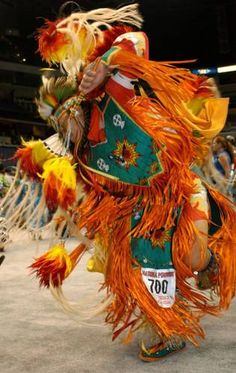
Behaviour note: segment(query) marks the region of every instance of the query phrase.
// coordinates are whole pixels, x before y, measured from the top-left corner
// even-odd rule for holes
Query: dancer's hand
[[[79,89],[82,94],[86,94],[89,93],[96,88],[102,84],[105,80],[109,71],[109,67],[100,61],[96,66],[92,63],[87,66],[84,71],[83,77],[79,87]]]

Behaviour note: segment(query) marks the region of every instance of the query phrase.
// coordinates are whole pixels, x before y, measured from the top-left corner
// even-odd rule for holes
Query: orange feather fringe
[[[48,207],[54,209],[58,206],[59,206],[66,210],[69,207],[73,205],[76,199],[76,192],[75,190],[70,188],[66,188],[63,184],[60,179],[58,179],[56,175],[52,172],[44,181],[43,186],[43,190],[45,199]]]
[[[70,40],[62,33],[57,31],[57,24],[62,21],[59,19],[54,22],[47,20],[46,19],[45,24],[42,28],[38,29],[38,33],[36,37],[38,41],[38,50],[37,50],[40,54],[43,60],[47,61],[49,63],[57,63],[61,61],[61,56],[65,54],[66,49],[70,44]]]
[[[32,154],[33,151],[32,147],[25,147],[23,148],[18,148],[14,156],[14,158],[15,158],[19,159],[20,163],[21,170],[24,172],[29,176],[37,180],[40,177],[38,176],[42,171],[42,167],[34,162]]]
[[[64,245],[60,244],[50,249],[49,251],[38,258],[35,261],[29,268],[31,268],[31,273],[35,274],[39,281],[40,287],[49,287],[51,283],[55,287],[61,286],[66,277],[68,277],[75,267],[86,249],[86,245],[81,244],[77,247],[69,254],[67,252],[64,247]]]

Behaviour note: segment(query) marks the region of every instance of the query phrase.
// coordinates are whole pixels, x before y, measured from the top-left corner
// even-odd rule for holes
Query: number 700
[[[147,280],[151,283],[150,285],[150,289],[151,293],[154,293],[159,294],[161,291],[164,294],[166,294],[168,289],[168,281],[166,280],[161,280],[161,281],[157,279],[149,279]]]

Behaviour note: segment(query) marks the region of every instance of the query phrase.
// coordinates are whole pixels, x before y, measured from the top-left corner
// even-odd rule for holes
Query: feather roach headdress
[[[118,23],[126,23],[136,27],[140,28],[142,24],[142,18],[138,11],[138,4],[132,4],[117,9],[103,8],[85,12],[76,12],[63,19],[59,19],[54,22],[47,20],[44,26],[38,30],[38,40],[39,46],[38,50],[44,60],[51,64],[61,64],[69,75],[76,75],[87,62],[92,53],[95,51],[97,45],[103,41],[104,35],[104,30],[112,28],[111,24]]]

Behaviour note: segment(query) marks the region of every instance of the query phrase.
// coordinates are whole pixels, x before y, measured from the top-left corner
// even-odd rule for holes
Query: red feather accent
[[[110,49],[115,39],[119,36],[125,33],[134,31],[134,30],[131,26],[121,25],[116,25],[118,26],[114,26],[110,29],[105,30],[103,33],[104,36],[102,41],[98,42],[94,51],[89,57],[89,61],[94,61],[97,57],[103,55],[106,51]]]
[[[29,176],[37,180],[39,179],[38,174],[41,173],[42,173],[42,169],[38,164],[34,163],[32,155],[32,147],[27,147],[23,148],[18,148],[13,158],[15,159],[19,159],[20,161],[20,166],[22,171],[23,171]]]
[[[38,41],[38,48],[37,52],[39,52],[42,58],[48,62],[53,62],[52,59],[52,55],[54,60],[56,56],[58,51],[70,43],[70,41],[65,35],[60,32],[57,31],[57,24],[62,21],[59,19],[53,22],[48,20],[45,21],[45,25],[37,30],[38,34],[37,34],[36,38]],[[55,60],[55,62],[59,62],[57,61]]]
[[[43,190],[46,202],[49,209],[55,210],[58,206],[59,202],[58,201],[58,196],[56,192],[56,185],[57,187],[56,178],[53,176],[55,175],[50,175],[44,182],[43,186]]]
[[[69,255],[63,245],[59,244],[51,249],[47,252],[35,260],[33,264],[28,267],[31,268],[31,273],[36,275],[37,278],[39,278],[39,283],[40,287],[49,287],[51,282],[55,288],[56,287],[60,286],[73,270],[79,261],[86,248],[85,244],[81,244],[74,249]]]
[[[51,173],[44,182],[43,187],[44,194],[48,208],[55,209],[58,205],[64,209],[66,210],[69,206],[73,205],[76,199],[76,193],[74,189],[64,187],[61,182],[56,176],[52,171]]]

